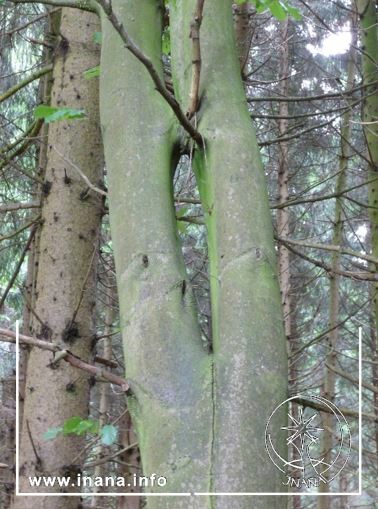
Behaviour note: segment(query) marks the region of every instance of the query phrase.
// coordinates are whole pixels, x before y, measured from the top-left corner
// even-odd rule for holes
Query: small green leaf
[[[113,425],[106,425],[102,427],[100,432],[101,440],[103,444],[109,446],[113,444],[116,440],[118,436],[118,428]]]
[[[97,421],[91,420],[92,419],[89,419],[85,420],[81,420],[78,424],[74,432],[76,434],[80,436],[88,432],[89,433],[96,434],[98,431],[99,426]]]
[[[51,428],[46,431],[43,435],[43,438],[45,441],[55,439],[57,436],[63,432],[63,428],[61,427],[54,427],[56,428]]]
[[[182,218],[189,210],[189,206],[185,206],[176,211],[176,217],[178,218]]]
[[[294,19],[294,20],[299,21],[302,19],[302,16],[300,12],[297,8],[290,6],[286,1],[285,6],[285,8],[290,16]]]
[[[177,224],[178,232],[183,235],[187,232],[188,224],[183,221],[177,221]]]
[[[81,417],[74,416],[66,420],[63,425],[63,431],[64,435],[75,434],[78,427],[82,421]]]
[[[60,108],[44,105],[40,105],[35,109],[34,114],[35,118],[40,119],[44,119],[46,123],[48,123],[60,120],[65,120],[83,118],[85,117],[85,111],[81,109],[67,108]]]
[[[286,11],[279,1],[278,0],[269,5],[269,8],[274,17],[275,17],[280,21],[284,21],[287,17],[287,13]]]
[[[89,69],[84,72],[83,74],[86,79],[92,79],[92,78],[100,76],[100,66],[96,66],[94,67]]]
[[[93,36],[93,41],[97,44],[102,44],[102,32],[95,32]]]
[[[171,50],[170,33],[169,26],[165,28],[162,35],[162,50],[163,54],[168,55],[170,54]]]

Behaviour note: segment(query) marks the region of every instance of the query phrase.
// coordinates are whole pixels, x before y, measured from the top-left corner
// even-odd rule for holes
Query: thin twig
[[[32,82],[41,77],[52,71],[53,67],[52,64],[50,64],[36,71],[29,76],[12,87],[0,95],[0,103],[7,99]]]
[[[39,208],[41,204],[37,201],[32,201],[34,202],[19,203],[21,202],[9,203],[2,205],[0,205],[0,213],[5,213],[7,212],[34,208]]]
[[[102,8],[108,19],[120,36],[126,47],[144,66],[154,82],[156,89],[166,101],[171,108],[181,125],[188,133],[192,139],[196,142],[199,147],[203,148],[203,138],[191,123],[184,113],[175,97],[168,91],[163,80],[161,79],[150,58],[145,55],[131,38],[124,27],[115,14],[110,0],[97,0],[98,3]]]
[[[107,192],[93,185],[85,174],[78,166],[69,159],[64,156],[55,146],[52,146],[53,150],[68,164],[74,169],[76,170],[76,171],[85,182],[89,188],[103,196],[107,196]]]
[[[200,84],[201,62],[200,32],[203,14],[204,0],[197,0],[194,15],[190,25],[190,38],[192,41],[192,78],[189,96],[190,100],[187,115],[188,119],[191,119],[198,109],[199,103],[199,88]]]
[[[25,224],[17,230],[9,234],[0,237],[0,242],[6,240],[7,240],[16,236],[23,232],[25,230],[32,226],[40,221],[41,217],[39,214],[38,216],[31,221]]]
[[[7,286],[1,298],[0,303],[0,311],[3,306],[8,294],[12,287],[18,275],[22,265],[25,257],[30,247],[32,241],[35,235],[37,228],[37,224],[34,224],[29,235],[27,242],[22,252],[18,262],[11,278],[9,281]]]
[[[129,385],[126,379],[97,367],[84,361],[80,358],[68,351],[66,353],[64,360],[73,366],[86,372],[103,379],[115,385],[120,386],[125,393],[129,389]],[[20,334],[19,339],[21,343],[56,353],[59,352],[63,352],[65,351],[56,344],[24,335]],[[10,330],[0,328],[0,336],[3,336],[0,341],[14,343],[16,342],[16,333]]]
[[[84,296],[85,290],[91,271],[97,250],[97,242],[96,240],[95,244],[85,276],[82,286],[79,299],[77,305],[75,309],[69,326],[68,329],[72,329],[71,328],[74,323],[76,319],[77,314],[79,310]]]
[[[325,250],[327,251],[336,252],[342,255],[350,256],[359,258],[378,265],[378,258],[365,254],[360,253],[344,247],[343,246],[328,244],[308,243],[304,241],[296,240],[288,238],[277,237],[278,242],[288,243],[302,247],[313,249]]]
[[[42,464],[42,462],[40,457],[37,452],[34,442],[31,432],[29,421],[30,420],[26,420],[27,429],[30,441],[38,464],[40,467]]]

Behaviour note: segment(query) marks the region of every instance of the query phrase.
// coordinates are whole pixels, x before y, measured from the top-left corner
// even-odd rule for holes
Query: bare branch
[[[40,207],[40,203],[36,201],[35,202],[15,203],[10,203],[2,205],[0,205],[0,213],[5,213],[7,212],[21,210],[34,208],[38,208]]]
[[[16,236],[36,223],[40,221],[41,217],[42,216],[38,216],[32,220],[21,227],[17,230],[12,232],[12,233],[0,237],[0,242],[6,240],[7,240]]]
[[[331,409],[326,406],[304,397],[305,398],[295,398],[295,402],[303,406],[312,408],[316,410],[328,413],[331,413]],[[348,409],[349,408],[339,407],[340,412],[345,416],[351,417],[357,419],[359,418],[359,412]],[[362,412],[362,416],[363,418],[374,422],[378,422],[378,418],[374,415],[369,414]]]
[[[126,379],[88,363],[84,361],[75,355],[68,351],[66,351],[66,355],[62,359],[71,365],[86,372],[103,379],[113,384],[121,387],[125,392],[129,389],[129,385]],[[56,353],[59,352],[65,352],[57,345],[50,342],[37,339],[36,338],[20,334],[19,339],[21,343]],[[0,336],[2,336],[0,341],[14,343],[16,342],[16,333],[7,329],[0,328]]]
[[[37,228],[37,224],[34,224],[29,235],[27,242],[22,252],[18,262],[12,276],[9,281],[5,290],[0,300],[0,310],[1,310],[8,294],[12,287],[18,275],[22,265],[25,257],[29,249],[36,232]]]
[[[89,188],[103,196],[107,196],[107,192],[93,185],[85,174],[78,166],[69,159],[64,156],[55,146],[51,146],[59,156],[76,171],[85,182]]]
[[[277,240],[281,242],[304,247],[312,249],[326,250],[327,251],[336,252],[340,254],[359,258],[378,265],[378,260],[376,257],[354,251],[350,249],[337,245],[328,244],[308,243],[304,241],[296,240],[287,238],[277,237]]]
[[[57,7],[66,7],[75,8],[89,12],[93,12],[97,13],[97,6],[95,1],[89,0],[38,0],[40,1],[32,0],[10,0],[15,4],[21,4],[30,3],[34,4],[36,3],[40,3]]]
[[[198,109],[199,101],[199,87],[200,83],[201,61],[200,34],[200,29],[202,21],[203,10],[204,4],[204,0],[197,0],[196,7],[190,28],[190,37],[192,40],[192,77],[189,97],[190,99],[187,116],[190,120]]]
[[[0,103],[7,99],[32,82],[47,74],[52,71],[53,68],[52,63],[36,71],[29,76],[12,87],[0,95]]]
[[[156,89],[166,101],[171,108],[182,127],[187,131],[191,138],[196,142],[199,147],[203,147],[203,138],[191,123],[182,110],[176,99],[167,89],[164,82],[160,77],[152,62],[140,49],[131,38],[124,27],[115,14],[110,0],[97,0],[98,3],[102,8],[108,19],[120,36],[126,47],[144,66],[154,82]]]

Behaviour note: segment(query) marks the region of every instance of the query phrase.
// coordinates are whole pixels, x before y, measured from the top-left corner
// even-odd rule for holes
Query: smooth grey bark
[[[201,79],[202,103],[197,120],[206,143],[205,151],[196,154],[197,175],[208,229],[211,272],[214,354],[209,354],[202,349],[196,312],[177,237],[173,203],[171,170],[175,145],[180,139],[178,126],[171,112],[155,90],[146,70],[125,49],[118,35],[107,20],[103,19],[103,34],[101,92],[101,118],[109,180],[110,217],[115,256],[127,376],[132,392],[128,402],[137,430],[145,475],[155,472],[168,478],[167,491],[281,491],[281,475],[267,456],[264,445],[265,424],[275,406],[286,398],[287,364],[270,213],[268,205],[265,179],[240,77],[240,69],[234,41],[231,2],[216,1],[206,5],[201,33],[203,58]],[[138,1],[112,2],[116,14],[138,46],[145,52],[162,75],[161,54],[161,14],[158,1],[146,0]],[[171,5],[173,78],[183,110],[188,102],[191,77],[189,34],[193,5],[174,1]],[[194,499],[148,498],[148,508],[192,507],[250,508],[251,499],[244,497],[203,497]],[[252,500],[255,507],[285,507],[285,498]]]
[[[212,470],[214,491],[269,491],[282,491],[280,473],[267,457],[264,445],[264,433],[266,422],[275,405],[286,399],[287,375],[286,349],[277,277],[271,218],[268,205],[265,178],[253,128],[251,124],[243,90],[233,32],[231,2],[216,1],[205,5],[201,34],[202,64],[202,104],[197,117],[198,127],[206,142],[205,151],[196,153],[197,178],[208,228],[213,329],[214,403],[214,436]],[[187,77],[190,72],[190,59],[183,35],[192,15],[190,6],[182,7],[177,3],[171,14],[172,24],[173,79],[181,101],[187,101]],[[230,498],[218,501],[216,507],[249,507],[251,502],[247,499],[235,500]],[[253,502],[259,507],[279,507],[287,503],[279,498],[262,498]]]
[[[165,491],[175,492],[208,491],[210,486],[209,478],[212,428],[211,387],[211,361],[203,348],[193,297],[188,280],[177,234],[172,191],[172,159],[177,129],[176,121],[167,105],[157,93],[149,75],[143,67],[124,47],[119,36],[108,21],[104,19],[101,67],[101,118],[107,167],[109,171],[109,194],[110,218],[115,258],[127,377],[132,393],[128,401],[138,436],[144,475],[156,474],[166,476],[168,481]],[[162,76],[161,51],[161,12],[158,2],[148,0],[112,2],[116,13],[140,48],[147,54]],[[187,508],[188,499],[167,497],[163,499],[153,497],[148,500],[148,508]],[[205,499],[195,499],[193,507],[208,507]]]

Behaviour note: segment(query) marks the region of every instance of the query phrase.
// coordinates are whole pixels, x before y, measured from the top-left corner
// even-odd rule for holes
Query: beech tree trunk
[[[194,302],[177,235],[172,190],[172,170],[176,164],[175,151],[185,140],[173,114],[156,90],[144,67],[126,51],[119,36],[104,18],[101,70],[101,111],[106,161],[109,172],[110,216],[115,257],[127,376],[132,392],[128,402],[136,426],[145,476],[154,473],[167,477],[166,492],[227,492],[282,491],[280,471],[270,462],[264,447],[264,434],[267,420],[276,405],[286,399],[287,373],[286,351],[271,222],[264,174],[240,76],[240,66],[235,45],[231,1],[218,0],[205,4],[201,32],[202,64],[200,93],[201,107],[196,119],[205,143],[205,150],[196,150],[195,165],[208,234],[211,289],[213,352],[203,350]],[[162,76],[161,51],[161,13],[159,3],[150,0],[130,1],[115,0],[112,5],[119,20]],[[171,29],[172,73],[176,96],[185,111],[191,86],[191,50],[189,34],[194,5],[190,2],[172,2],[170,7]],[[148,509],[187,508],[250,509],[251,499],[247,497],[212,497],[206,495],[189,500],[183,497],[148,498]],[[256,508],[286,508],[286,498],[259,497],[252,500]],[[117,108],[112,107],[113,97],[117,97]],[[280,451],[285,456],[285,443]],[[287,421],[283,410],[282,423]]]
[[[39,264],[32,324],[32,332],[35,336],[55,342],[86,360],[90,359],[93,333],[93,312],[96,275],[96,254],[102,210],[102,197],[89,190],[70,162],[78,166],[95,185],[100,185],[103,167],[103,159],[98,114],[98,85],[95,80],[87,81],[82,74],[99,63],[99,51],[92,37],[98,29],[98,19],[92,14],[70,9],[62,9],[59,40],[55,54],[52,94],[52,106],[82,108],[87,112],[84,120],[55,122],[49,125],[47,144],[46,169],[43,187],[42,228],[39,243]],[[51,366],[52,355],[44,350],[32,349],[28,361],[20,455],[20,492],[32,492],[27,476],[71,475],[75,481],[78,472],[72,464],[83,443],[83,438],[62,437],[50,442],[43,439],[43,433],[52,427],[61,426],[65,420],[73,416],[85,417],[88,411],[89,379],[65,363]],[[15,508],[71,509],[81,507],[80,497],[16,497]],[[42,485],[39,491],[58,491],[59,487],[47,488]],[[78,490],[74,485],[69,490]]]

